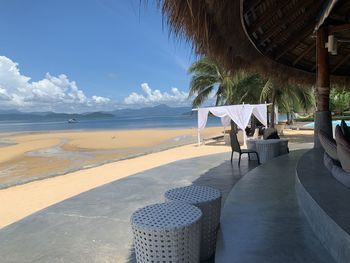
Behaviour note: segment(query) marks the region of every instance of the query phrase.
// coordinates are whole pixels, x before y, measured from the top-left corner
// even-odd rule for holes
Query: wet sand
[[[67,173],[86,168],[93,167],[110,162],[141,155],[195,142],[197,138],[197,130],[188,128],[186,129],[154,129],[132,130],[92,131],[62,132],[36,133],[5,135],[0,135],[0,139],[5,142],[0,149],[0,189],[12,186]],[[204,138],[220,135],[222,131],[221,127],[206,128],[203,134]]]

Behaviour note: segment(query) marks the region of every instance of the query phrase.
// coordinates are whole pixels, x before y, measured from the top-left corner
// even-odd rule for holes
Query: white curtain
[[[266,127],[267,127],[267,105],[265,104],[257,104],[259,105],[254,105],[253,113],[256,118]]]
[[[254,106],[247,104],[243,105],[236,105],[230,106],[226,108],[228,116],[235,122],[240,129],[245,130],[245,129],[248,125]]]
[[[267,105],[265,104],[252,105],[248,104],[241,105],[236,105],[215,107],[205,108],[200,108],[198,111],[198,128],[203,129],[206,125],[208,117],[208,113],[210,112],[217,117],[221,118],[221,123],[225,126],[229,126],[231,118],[235,122],[240,129],[244,130],[247,126],[249,122],[251,115],[254,114],[257,119],[265,126],[267,126]]]
[[[231,122],[231,118],[227,115],[223,117],[221,117],[221,122],[222,126],[226,127],[229,126],[230,126]]]
[[[202,108],[198,109],[198,143],[200,143],[200,129],[203,129],[206,125],[208,117],[208,113],[210,112],[217,117],[221,118],[221,122],[224,127],[230,125],[230,121],[232,120],[236,123],[238,127],[244,131],[248,124],[252,114],[254,114],[259,121],[265,126],[267,126],[267,105],[265,104],[252,105],[248,104],[244,104],[242,105],[237,105],[214,107],[206,108]]]
[[[208,117],[209,109],[207,108],[202,108],[198,109],[198,129],[203,129],[206,125]]]

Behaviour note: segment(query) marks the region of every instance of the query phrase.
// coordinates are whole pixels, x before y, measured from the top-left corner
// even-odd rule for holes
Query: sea
[[[70,123],[65,119],[60,120],[54,119],[31,120],[26,120],[0,121],[0,133],[25,132],[57,131],[68,130],[103,130],[126,129],[140,129],[163,128],[193,128],[197,127],[197,116],[193,115],[180,115],[178,116],[167,116],[145,117],[112,117],[101,119],[87,119],[79,120],[75,123]],[[207,127],[214,126],[221,126],[220,118],[208,117]]]

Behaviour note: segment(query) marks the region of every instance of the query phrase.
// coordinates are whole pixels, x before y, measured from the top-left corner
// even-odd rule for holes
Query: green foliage
[[[344,113],[344,111],[349,110],[350,104],[350,92],[345,90],[344,88],[343,88],[336,87],[331,89],[330,98],[330,107],[331,111],[332,111],[339,115],[343,115]]]
[[[271,80],[264,80],[257,74],[252,74],[242,71],[235,72],[234,74],[226,70],[212,60],[207,57],[203,57],[192,64],[188,71],[192,75],[189,96],[194,99],[192,103],[193,107],[198,107],[214,93],[216,100],[216,105],[223,105],[247,103],[261,103],[265,101],[272,103],[272,123],[274,123],[274,105],[278,106],[280,112],[285,112],[290,120],[291,112],[303,110],[307,111],[315,106],[313,91],[311,87],[306,87],[275,82]]]
[[[314,98],[313,91],[310,87],[306,87],[298,85],[294,85],[279,83],[275,82],[271,80],[268,80],[263,87],[261,93],[260,97],[260,101],[268,101],[277,104],[280,112],[284,112],[287,113],[293,111],[298,111],[303,110],[307,111],[314,107]]]
[[[224,69],[213,61],[206,57],[202,57],[201,59],[191,65],[188,71],[192,75],[189,96],[193,98],[193,102],[192,103],[193,107],[198,107],[215,92],[216,105],[222,105],[246,103],[258,103],[260,91],[263,82],[259,75],[255,74],[251,74],[241,71],[234,74]]]

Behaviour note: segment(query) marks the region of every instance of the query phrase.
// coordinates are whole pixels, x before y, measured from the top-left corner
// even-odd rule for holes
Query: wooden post
[[[321,147],[318,137],[318,131],[321,129],[325,131],[328,135],[332,136],[332,131],[331,114],[329,110],[330,81],[329,74],[329,56],[327,48],[325,46],[328,36],[328,32],[327,27],[320,27],[316,32],[316,61],[317,65],[316,76],[316,102],[317,110],[315,114],[314,142],[314,148]]]

